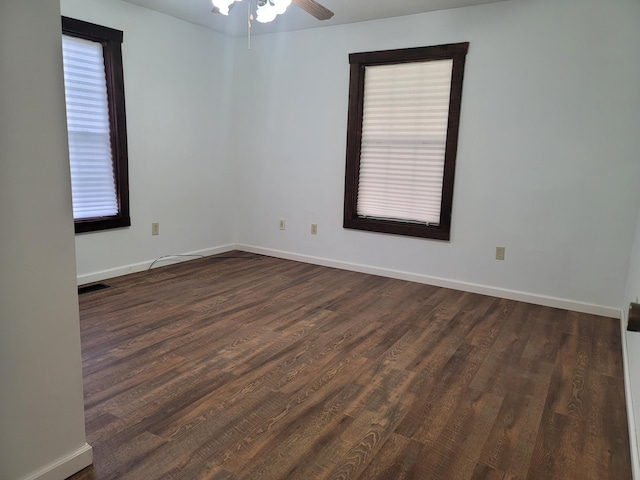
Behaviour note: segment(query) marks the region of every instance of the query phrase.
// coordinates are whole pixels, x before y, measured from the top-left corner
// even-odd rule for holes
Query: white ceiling
[[[352,23],[468,6],[497,2],[502,0],[317,0],[324,6],[336,14],[330,19],[321,22],[292,4],[285,13],[269,24],[262,24],[253,21],[251,31],[252,35],[314,28],[323,26]],[[130,3],[154,10],[232,36],[242,36],[247,34],[248,3],[256,4],[252,0],[243,0],[235,5],[228,16],[211,13],[212,5],[210,0],[124,0]]]

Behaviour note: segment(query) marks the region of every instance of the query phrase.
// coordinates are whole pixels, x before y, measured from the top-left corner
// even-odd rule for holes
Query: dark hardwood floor
[[[87,437],[94,450],[94,465],[70,478],[74,480],[139,479],[558,479],[631,479],[631,472],[618,320],[610,319],[414,283],[236,252],[109,280],[111,288],[80,295],[80,302]]]

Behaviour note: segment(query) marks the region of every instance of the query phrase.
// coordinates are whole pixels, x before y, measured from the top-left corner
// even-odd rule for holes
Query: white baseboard
[[[237,250],[307,263],[410,281],[486,295],[585,313],[615,318],[620,318],[620,308],[584,303],[571,300],[472,283],[377,267],[300,254],[243,244],[229,244],[223,246],[183,253],[176,253],[172,256],[163,257],[156,265],[186,261],[189,255],[200,256],[209,256]],[[82,285],[132,273],[147,270],[157,259],[77,276],[78,285]]]
[[[630,366],[628,351],[626,326],[628,320],[624,311],[622,311],[620,324],[621,332],[622,354],[624,375],[625,393],[630,448],[632,472],[634,480],[640,480],[640,457],[638,449],[638,443],[634,407],[631,385]]]
[[[181,253],[176,253],[172,255],[163,256],[161,260],[155,259],[96,272],[77,276],[77,284],[82,285],[100,281],[146,270],[155,262],[158,262],[154,265],[165,265],[168,263],[176,263],[193,259],[198,256],[209,256],[228,252],[236,249],[235,243],[223,246],[205,249],[191,252]],[[195,257],[188,258],[191,254]]]
[[[28,476],[23,478],[23,480],[63,480],[92,464],[93,458],[93,454],[92,447],[86,443],[73,452],[60,458]]]
[[[249,245],[237,244],[236,249],[243,251],[335,268],[421,283],[502,298],[585,313],[614,318],[620,318],[620,308],[584,303],[566,299],[477,284],[407,272],[364,265],[293,253]]]

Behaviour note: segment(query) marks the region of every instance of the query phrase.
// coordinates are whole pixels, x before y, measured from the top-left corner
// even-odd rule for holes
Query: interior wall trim
[[[474,293],[530,303],[545,306],[619,319],[621,318],[621,308],[592,304],[566,299],[478,284],[390,269],[376,267],[287,252],[250,245],[238,244],[236,248],[242,251],[259,254],[352,271],[388,277]]]
[[[633,332],[629,333],[626,328],[627,322],[626,312],[622,308],[620,322],[623,366],[625,391],[625,396],[627,415],[630,448],[632,473],[634,480],[640,480],[640,454],[638,450],[638,443],[632,389],[631,389],[630,364],[628,350],[627,339],[628,335],[638,335]]]
[[[93,453],[92,448],[87,442],[78,449],[58,459],[26,477],[22,480],[63,480],[92,464],[93,460]]]
[[[105,280],[116,277],[147,270],[156,259],[152,259],[141,262],[122,266],[100,271],[76,276],[78,286]],[[188,252],[171,252],[166,255],[176,255],[176,257],[164,259],[162,262],[158,262],[154,268],[165,265],[191,260],[195,258],[178,257],[180,255],[209,256],[228,252],[236,249],[236,244],[230,244],[222,246]]]
[[[173,255],[198,255],[209,256],[236,250],[329,267],[382,276],[491,296],[568,310],[620,319],[622,314],[620,308],[586,303],[573,300],[513,290],[432,276],[341,261],[244,244],[230,244],[196,251],[186,252],[172,252]],[[148,269],[155,259],[82,275],[77,275],[78,286],[141,271]],[[175,257],[159,264],[158,266],[191,260],[185,257]]]

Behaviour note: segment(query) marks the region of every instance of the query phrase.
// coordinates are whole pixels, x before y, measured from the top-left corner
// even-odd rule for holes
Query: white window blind
[[[109,116],[103,51],[101,43],[63,35],[63,53],[64,75],[72,190],[74,220],[117,215],[118,207],[110,138]]]
[[[444,165],[453,59],[365,67],[365,74],[362,131],[357,211],[358,216],[406,221],[434,225],[439,224],[443,181]]]

